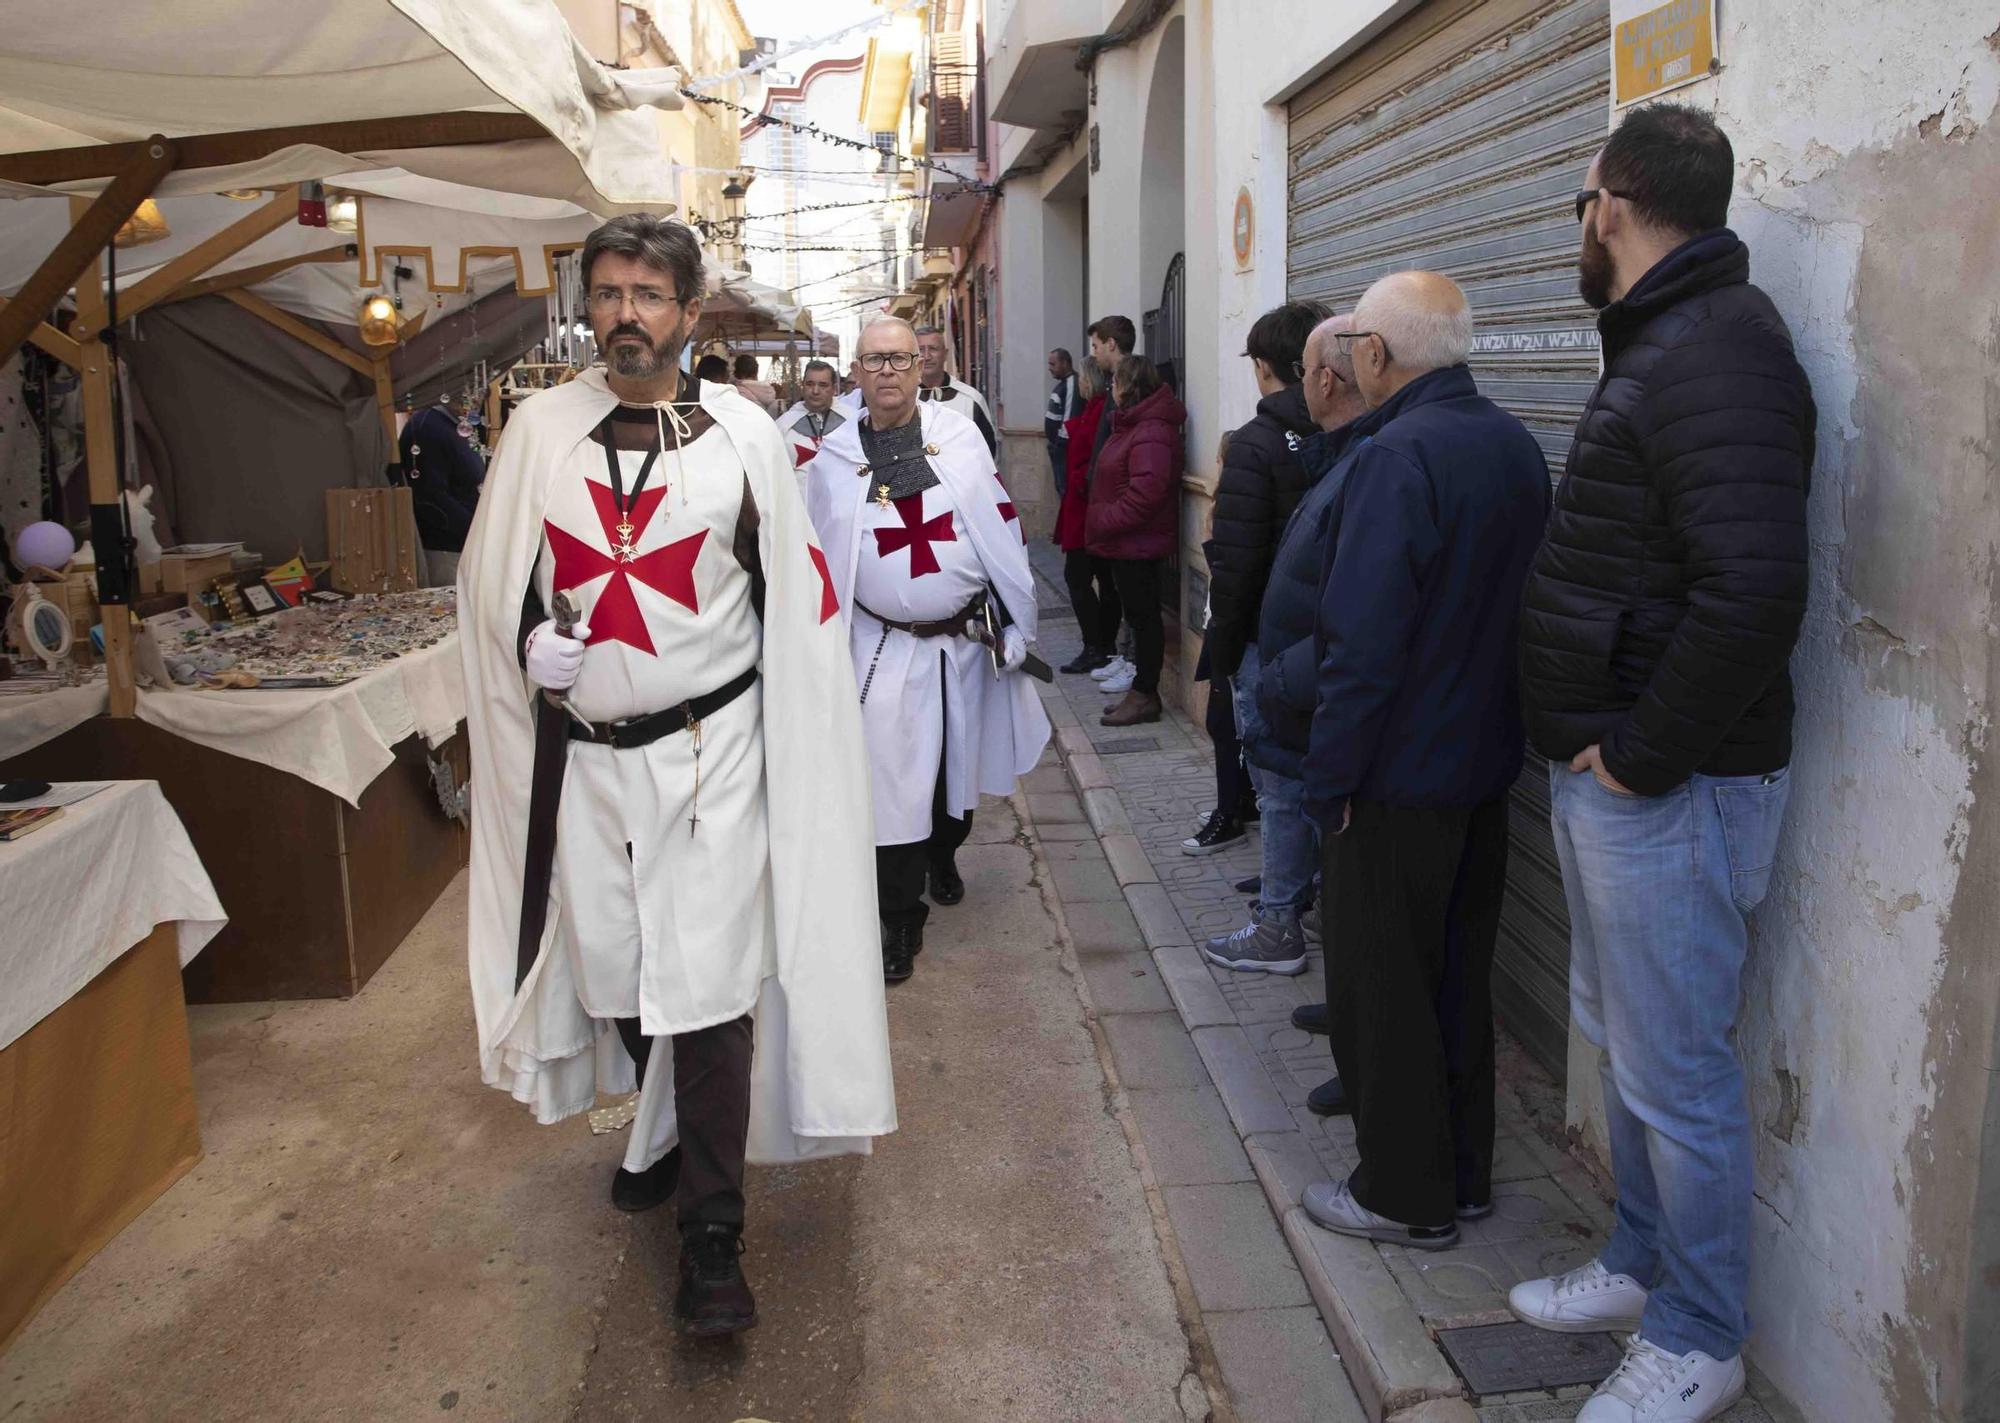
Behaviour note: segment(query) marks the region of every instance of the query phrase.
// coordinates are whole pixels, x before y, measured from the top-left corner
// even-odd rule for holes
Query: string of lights
[[[893,263],[898,259],[897,254],[890,253],[880,255],[870,260],[800,285],[793,289],[795,293],[804,290],[878,267]]]
[[[938,161],[904,154],[896,150],[880,148],[875,144],[827,132],[815,123],[803,124],[775,117],[719,97],[701,93],[684,86],[678,90],[682,97],[696,103],[728,109],[744,117],[789,130],[820,141],[866,153],[880,153],[912,167],[938,172],[978,192],[995,192],[994,187],[953,169]]]

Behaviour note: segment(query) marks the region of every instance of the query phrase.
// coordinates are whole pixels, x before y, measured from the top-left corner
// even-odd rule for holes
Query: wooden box
[[[181,555],[163,555],[159,566],[162,591],[185,594],[199,593],[216,578],[230,572],[233,555],[231,550],[197,556]]]
[[[333,489],[325,492],[332,585],[347,593],[377,593],[414,590],[418,585],[418,539],[413,510],[412,492],[406,488],[387,487],[363,489]]]

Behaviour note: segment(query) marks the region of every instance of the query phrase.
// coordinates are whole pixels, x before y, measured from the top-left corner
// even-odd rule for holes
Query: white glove
[[[525,668],[530,679],[540,687],[559,692],[566,692],[577,680],[590,630],[586,624],[578,624],[569,637],[559,632],[553,619],[548,619],[531,632],[525,646]]]
[[[1021,666],[1027,657],[1028,649],[1026,639],[1018,627],[1008,626],[1002,630],[1002,671],[1011,671]]]

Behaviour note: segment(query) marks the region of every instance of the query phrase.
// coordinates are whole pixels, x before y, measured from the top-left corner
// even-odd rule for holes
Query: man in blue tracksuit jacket
[[[1317,625],[1318,695],[1303,765],[1306,811],[1323,832],[1331,1046],[1356,1122],[1359,1164],[1348,1181],[1311,1186],[1303,1204],[1328,1229],[1426,1249],[1456,1244],[1458,1220],[1490,1211],[1494,1115],[1490,973],[1506,867],[1508,790],[1522,767],[1524,738],[1517,693],[1517,623],[1521,591],[1547,516],[1550,480],[1540,448],[1519,421],[1479,394],[1468,367],[1472,315],[1458,286],[1436,273],[1408,272],[1381,279],[1362,297],[1346,340],[1369,413],[1356,422],[1343,468],[1337,531],[1322,572]]]

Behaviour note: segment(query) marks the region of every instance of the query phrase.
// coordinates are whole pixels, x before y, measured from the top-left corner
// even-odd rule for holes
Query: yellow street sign
[[[1644,0],[1624,0],[1613,5],[1612,46],[1613,104],[1621,106],[1706,78],[1717,60],[1717,45],[1713,0],[1674,0],[1641,8]]]

